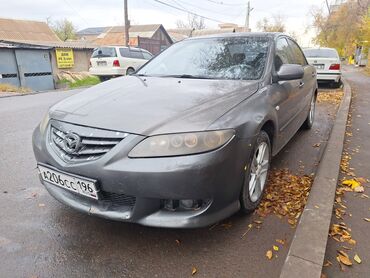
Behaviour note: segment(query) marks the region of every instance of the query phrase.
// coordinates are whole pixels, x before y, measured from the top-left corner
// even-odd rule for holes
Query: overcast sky
[[[27,19],[44,21],[48,18],[55,20],[66,18],[70,20],[80,29],[88,27],[119,25],[123,25],[123,0],[18,0],[12,1],[0,0],[0,17],[22,19]],[[251,7],[255,9],[251,13],[250,23],[252,31],[256,31],[256,23],[264,17],[270,17],[275,14],[280,14],[285,20],[288,31],[293,31],[300,36],[299,41],[303,46],[308,45],[313,35],[312,30],[307,33],[305,31],[311,24],[310,10],[312,6],[325,7],[325,0],[251,0]],[[246,5],[247,1],[239,0],[159,0],[175,6],[181,7],[204,16],[212,18],[218,21],[236,23],[240,25],[245,25]],[[172,28],[176,27],[176,21],[180,19],[186,20],[187,13],[163,5],[153,0],[128,0],[129,6],[129,17],[132,24],[146,24],[161,23],[167,28]],[[219,23],[215,21],[205,20],[207,27],[216,28]]]

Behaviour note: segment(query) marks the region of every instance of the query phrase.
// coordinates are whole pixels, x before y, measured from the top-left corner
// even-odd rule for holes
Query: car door
[[[295,116],[298,110],[297,105],[299,101],[298,95],[300,80],[289,80],[285,81],[278,81],[273,83],[274,99],[277,99],[277,101],[274,105],[276,110],[278,121],[278,133],[277,148],[279,149],[287,143],[294,133],[294,129],[292,127]],[[275,46],[274,67],[274,71],[277,73],[283,64],[292,64],[292,57],[291,50],[288,43],[287,39],[284,37],[279,37],[276,41]]]
[[[297,107],[297,113],[296,117],[300,119],[297,124],[297,129],[299,128],[306,118],[310,105],[311,99],[314,93],[313,91],[316,88],[315,83],[315,76],[316,72],[314,68],[308,64],[306,59],[302,51],[295,41],[287,38],[288,43],[290,47],[292,60],[291,63],[294,64],[302,65],[304,71],[304,75],[301,81],[298,88],[297,101],[296,103]]]
[[[123,68],[125,73],[129,67],[133,67],[133,65],[131,65],[131,60],[130,51],[128,47],[121,47],[120,46],[119,51],[121,57],[120,60],[120,64],[122,68]]]
[[[130,49],[130,52],[131,60],[134,66],[135,71],[136,70],[142,66],[146,61],[144,59],[142,52],[138,49]]]

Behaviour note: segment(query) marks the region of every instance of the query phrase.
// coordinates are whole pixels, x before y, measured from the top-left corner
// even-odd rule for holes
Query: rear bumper
[[[341,79],[341,72],[335,72],[331,73],[327,72],[317,72],[317,80],[320,81],[330,81],[339,82]]]
[[[134,196],[136,201],[132,207],[122,206],[117,206],[112,203],[98,201],[78,195],[48,183],[42,182],[50,194],[62,203],[82,212],[109,219],[137,223],[149,226],[176,228],[191,228],[208,226],[233,214],[240,208],[239,198],[244,176],[244,167],[255,138],[241,140],[235,138],[222,148],[208,153],[178,157],[134,159],[129,159],[127,155],[131,148],[143,137],[135,135],[130,135],[109,152],[96,161],[72,164],[67,164],[61,160],[45,141],[46,136],[42,136],[37,127],[33,136],[33,146],[35,155],[38,162],[51,166],[66,172],[98,180],[98,188],[104,192]],[[163,207],[163,200],[190,200],[205,200],[204,205],[196,210],[169,211]]]
[[[126,69],[122,68],[108,68],[110,67],[104,68],[100,68],[90,67],[89,69],[89,73],[93,75],[100,76],[121,76],[126,74]]]

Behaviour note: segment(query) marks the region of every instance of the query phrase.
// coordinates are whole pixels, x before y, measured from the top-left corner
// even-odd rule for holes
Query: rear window
[[[304,52],[304,53],[307,58],[338,58],[338,54],[337,54],[336,50],[332,49],[306,49],[302,51]]]
[[[109,57],[117,57],[117,54],[115,48],[111,47],[101,47],[94,49],[92,56],[92,58]]]

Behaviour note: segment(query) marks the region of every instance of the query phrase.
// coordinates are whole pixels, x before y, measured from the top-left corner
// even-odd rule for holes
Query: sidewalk
[[[322,272],[324,277],[332,278],[351,277],[370,277],[370,239],[369,235],[370,223],[364,219],[370,219],[370,185],[369,181],[370,177],[370,78],[362,73],[358,69],[352,68],[345,68],[344,76],[351,86],[353,95],[350,115],[346,133],[344,150],[342,159],[341,170],[338,183],[345,179],[358,179],[364,188],[364,193],[347,192],[348,186],[338,185],[335,205],[331,224],[332,230],[327,245],[324,266]],[[353,265],[347,267],[344,263],[338,264],[337,257],[340,253],[343,261]],[[355,261],[354,257],[357,253],[362,262],[360,264]],[[349,262],[342,258],[348,254]],[[333,228],[333,224],[337,226]]]

